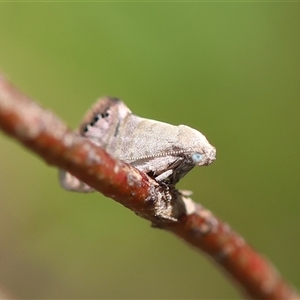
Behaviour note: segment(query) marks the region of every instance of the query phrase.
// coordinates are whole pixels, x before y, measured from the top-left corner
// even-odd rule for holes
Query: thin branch
[[[122,204],[144,218],[150,220],[154,226],[170,231],[190,244],[206,253],[225,269],[244,292],[254,299],[300,299],[298,295],[290,285],[286,283],[271,264],[248,245],[243,238],[233,231],[229,226],[218,219],[209,211],[192,201],[186,193],[178,191],[174,188],[168,188],[160,185],[145,174],[125,163],[113,158],[102,149],[71,131],[57,116],[41,107],[11,85],[5,78],[0,76],[0,128],[9,135],[21,142],[24,146],[36,153],[49,164],[66,170],[98,191]]]

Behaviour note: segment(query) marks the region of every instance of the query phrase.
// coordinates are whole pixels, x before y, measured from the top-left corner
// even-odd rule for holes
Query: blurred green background
[[[237,230],[257,249],[271,260],[287,280],[300,289],[300,211],[299,164],[300,58],[300,3],[157,3],[0,3],[0,71],[27,94],[55,112],[74,129],[86,111],[99,96],[108,95],[121,97],[131,110],[138,115],[175,124],[186,124],[203,132],[217,149],[217,162],[210,167],[193,169],[180,183],[178,187],[194,191],[193,198],[207,207]],[[198,253],[167,232],[151,228],[149,223],[110,199],[98,194],[84,195],[63,191],[58,184],[57,171],[1,133],[0,141],[0,285],[16,298],[194,298],[229,299],[242,297],[228,278],[202,253]]]

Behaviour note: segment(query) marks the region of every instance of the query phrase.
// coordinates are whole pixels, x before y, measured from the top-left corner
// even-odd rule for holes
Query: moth
[[[106,97],[97,101],[91,109],[85,116],[78,130],[80,135],[92,141],[95,145],[103,147],[109,154],[116,158],[128,163],[153,178],[159,183],[167,185],[174,185],[192,169],[196,166],[207,166],[214,162],[216,158],[216,149],[211,145],[203,134],[196,130],[187,126],[183,125],[176,126],[161,122],[136,116],[130,110],[122,101],[116,98]],[[60,180],[61,184],[65,189],[80,192],[89,192],[94,190],[69,173],[62,170],[60,172]]]

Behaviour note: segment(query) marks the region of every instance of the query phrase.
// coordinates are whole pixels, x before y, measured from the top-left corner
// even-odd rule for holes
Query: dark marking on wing
[[[121,121],[119,118],[119,121],[118,121],[114,135],[115,138],[117,136],[119,132],[119,129]]]
[[[101,114],[102,118],[105,118],[109,116],[109,114],[106,110],[106,112]]]

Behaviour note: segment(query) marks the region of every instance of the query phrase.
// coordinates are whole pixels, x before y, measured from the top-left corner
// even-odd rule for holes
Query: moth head
[[[216,157],[216,151],[215,147],[213,147],[202,133],[194,129],[184,125],[180,125],[180,138],[182,145],[190,154],[190,158],[191,162],[195,165],[202,166],[207,166],[211,164],[215,161]]]
[[[200,166],[207,166],[211,164],[215,161],[216,157],[216,151],[214,147],[210,148],[212,149],[208,149],[206,148],[202,153],[198,152],[193,152],[191,155],[191,159],[194,164]]]

